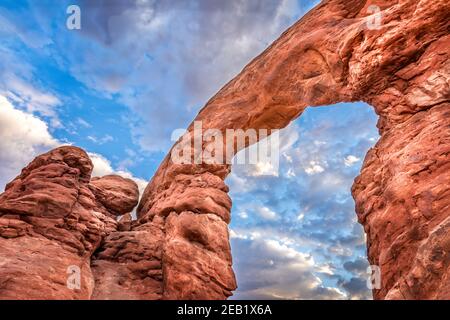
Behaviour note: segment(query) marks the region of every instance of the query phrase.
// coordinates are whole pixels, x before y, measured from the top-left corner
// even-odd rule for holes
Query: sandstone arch
[[[369,262],[382,268],[382,288],[373,292],[376,299],[450,299],[450,232],[450,90],[449,86],[450,6],[447,0],[326,0],[295,24],[213,97],[195,118],[202,121],[204,129],[276,129],[284,127],[308,107],[347,101],[364,101],[372,105],[379,116],[378,126],[381,138],[366,156],[363,167],[352,188],[358,218],[367,233]],[[236,287],[228,238],[231,202],[224,180],[231,168],[227,165],[176,165],[167,156],[146,189],[138,208],[138,221],[132,221],[128,215],[119,222],[113,218],[130,210],[137,201],[137,188],[132,181],[115,177],[91,179],[92,163],[85,152],[75,147],[62,147],[40,156],[31,162],[0,196],[0,298],[40,299],[44,298],[103,299],[131,298],[140,299],[226,299]],[[382,25],[378,31],[367,27],[369,5],[379,5],[382,13]],[[72,290],[66,286],[66,270],[74,265],[81,269],[80,289]]]
[[[450,147],[449,71],[448,50],[450,46],[449,21],[450,5],[445,1],[351,1],[325,0],[294,25],[213,97],[200,112],[195,120],[202,121],[204,128],[271,129],[283,128],[309,106],[329,105],[339,102],[363,101],[372,105],[379,116],[378,126],[381,137],[376,146],[368,152],[360,175],[356,178],[352,190],[359,220],[368,235],[368,255],[370,263],[382,267],[382,289],[374,291],[374,298],[450,298],[449,266],[450,162],[448,158]],[[229,250],[223,255],[228,238],[227,229],[231,202],[226,193],[228,188],[222,182],[231,169],[226,165],[175,165],[167,156],[145,191],[138,209],[139,221],[143,224],[161,218],[166,233],[163,254],[164,294],[165,298],[225,298],[235,287]],[[368,29],[368,7],[374,3],[382,9],[382,24],[379,30]],[[183,256],[182,252],[196,252],[193,256]],[[213,268],[202,268],[212,262]],[[220,242],[219,250],[213,245]]]

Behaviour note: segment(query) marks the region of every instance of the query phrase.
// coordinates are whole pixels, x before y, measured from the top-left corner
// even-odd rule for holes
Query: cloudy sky
[[[185,128],[208,99],[288,27],[318,2],[314,0],[96,0],[0,0],[0,189],[37,155],[61,144],[73,144],[88,150],[95,166],[95,175],[117,173],[135,179],[143,189],[171,145],[171,133],[177,128]],[[366,286],[365,240],[362,228],[356,221],[350,187],[361,166],[364,155],[377,139],[376,118],[371,108],[361,103],[307,109],[303,116],[281,132],[282,143],[279,173],[265,174],[252,167],[237,167],[227,180],[233,201],[231,233],[234,264],[239,286],[234,298],[325,299],[370,299],[371,295]],[[66,27],[67,7],[76,3],[81,9],[81,30],[70,30]]]

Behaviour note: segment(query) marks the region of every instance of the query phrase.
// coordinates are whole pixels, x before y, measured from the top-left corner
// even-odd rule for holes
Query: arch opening
[[[397,20],[400,14],[406,18],[401,23],[384,25],[379,29],[367,28],[365,7],[350,5],[341,6],[343,2],[330,0],[322,3],[290,28],[264,52],[253,60],[232,80],[207,102],[188,129],[195,132],[195,121],[202,121],[204,130],[215,129],[221,132],[227,129],[276,129],[283,128],[305,111],[306,106],[324,106],[346,101],[366,101],[373,106],[380,118],[377,125],[382,135],[376,146],[368,152],[361,172],[356,178],[352,188],[358,220],[363,224],[367,234],[368,254],[371,265],[377,265],[382,275],[380,289],[374,292],[374,299],[425,299],[448,296],[449,286],[441,280],[447,277],[447,267],[430,272],[426,268],[430,261],[446,266],[448,261],[445,254],[437,256],[433,254],[448,242],[442,236],[448,229],[448,184],[441,182],[448,178],[448,80],[443,74],[448,74],[448,35],[445,22],[445,2],[424,1],[422,11],[416,11],[415,2],[387,3],[383,10],[387,22]],[[223,182],[230,170],[230,165],[221,163],[213,165],[192,162],[182,165],[166,157],[145,191],[137,211],[141,224],[161,217],[171,229],[168,237],[166,228],[164,256],[178,262],[164,265],[164,298],[228,298],[237,287],[232,265],[227,226],[230,221],[231,200],[227,194],[229,189]],[[205,245],[221,243],[215,251],[210,245],[203,251],[199,250],[196,239],[187,237],[183,230],[196,229],[201,223],[208,224],[204,229],[205,240],[210,235],[209,230],[214,230],[215,236],[204,242]],[[195,266],[182,270],[178,265],[192,261],[177,254],[188,249],[195,253],[196,266],[204,265],[213,251],[215,270],[204,270]],[[170,279],[169,274],[180,274],[191,283],[188,291],[179,292],[177,278]],[[308,172],[317,174],[325,172],[320,163],[312,162]],[[208,294],[200,292],[208,278],[216,279]],[[418,35],[417,23],[433,27],[429,33]],[[267,208],[261,214],[272,218],[277,215]],[[403,44],[408,44],[408,51],[398,42],[400,36]],[[356,160],[349,155],[346,159],[349,164]],[[322,13],[334,12],[333,18]]]
[[[358,175],[366,153],[379,138],[376,126],[377,118],[372,107],[365,103],[341,103],[331,106],[307,108],[301,116],[280,132],[279,168],[276,172],[263,165],[234,165],[225,182],[230,186],[230,195],[233,201],[230,237],[234,269],[239,286],[232,298],[241,299],[372,299],[372,294],[366,285],[368,267],[365,238],[363,228],[357,221],[351,190],[354,178]]]

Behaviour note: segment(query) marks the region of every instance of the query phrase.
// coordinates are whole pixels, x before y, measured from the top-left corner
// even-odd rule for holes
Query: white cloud
[[[295,172],[293,168],[289,168],[286,174],[286,175],[288,178],[292,178],[296,176]]]
[[[360,158],[357,157],[353,155],[351,155],[347,156],[344,160],[345,166],[349,167],[354,165],[356,163],[360,161]]]
[[[308,166],[304,168],[304,170],[308,175],[312,175],[324,172],[325,169],[317,162],[315,161],[310,161],[309,165]]]
[[[59,98],[52,94],[41,90],[13,75],[8,74],[4,76],[3,84],[4,88],[3,94],[13,101],[15,103],[26,109],[27,112],[34,113],[51,118],[51,123],[53,127],[60,127],[62,126],[55,109],[62,104]]]
[[[26,166],[33,158],[39,155],[63,144],[52,136],[49,131],[47,124],[36,116],[18,109],[11,104],[6,97],[0,95],[0,185],[3,189],[5,185],[19,174],[22,168]],[[136,177],[126,170],[114,170],[109,160],[99,154],[87,152],[94,165],[93,176],[101,176],[111,174],[116,174],[133,180],[137,183],[141,195],[148,182],[141,178]]]
[[[206,100],[232,78],[253,58],[260,53],[304,12],[297,0],[278,0],[218,1],[214,0],[196,1],[195,7],[185,1],[162,2],[158,1],[120,2],[111,5],[85,0],[80,3],[85,9],[83,27],[75,41],[68,42],[63,49],[64,59],[68,61],[72,75],[87,86],[109,97],[116,93],[118,101],[131,108],[134,114],[140,118],[132,129],[134,138],[146,151],[162,151],[170,147],[170,133],[173,129],[186,126]],[[80,50],[88,45],[89,52]],[[180,100],[180,94],[186,99]],[[96,52],[91,52],[94,45]],[[56,35],[63,37],[63,33]]]
[[[91,136],[87,136],[87,139],[96,144],[101,145],[106,143],[109,142],[113,141],[114,139],[111,135],[107,134],[105,136],[101,137]]]
[[[314,272],[332,275],[333,271],[329,265],[317,263],[311,255],[301,251],[293,244],[287,243],[278,238],[254,237],[238,235],[234,232],[232,239],[233,251],[239,253],[234,258],[234,265],[237,272],[240,289],[233,298],[240,299],[250,298],[258,299],[347,299],[346,294],[336,287],[326,286]]]
[[[86,128],[90,128],[93,126],[85,120],[81,118],[77,118],[76,122],[80,125]]]
[[[322,141],[316,140],[312,142],[315,144],[313,145],[320,147],[318,146],[323,146],[327,144],[325,141]]]
[[[230,229],[230,239],[248,239],[248,236],[245,234],[237,233],[234,229],[230,228],[229,231]]]
[[[111,162],[103,156],[99,154],[89,152],[88,154],[94,166],[92,174],[93,177],[99,177],[112,174],[115,171],[112,167]]]
[[[226,181],[227,184],[230,188],[230,192],[237,194],[244,194],[249,192],[253,189],[249,182],[245,176],[245,174],[240,171],[240,169],[238,173],[239,166],[234,166],[232,171],[230,175],[227,176]]]
[[[277,215],[275,212],[268,208],[263,206],[264,207],[258,207],[256,210],[259,215],[264,219],[269,220],[273,220],[277,219]]]
[[[278,175],[278,168],[268,161],[266,162],[258,162],[257,164],[253,165],[245,165],[245,167],[244,171],[246,175],[255,177],[264,176],[273,176],[277,177]]]
[[[281,146],[291,144],[281,153],[280,166],[281,174],[276,180],[272,177],[255,177],[249,176],[237,178],[240,172],[234,167],[232,177],[226,181],[230,184],[233,201],[233,214],[243,211],[257,214],[257,218],[248,220],[234,219],[231,225],[234,231],[232,240],[233,259],[239,287],[236,298],[296,298],[301,299],[318,298],[370,298],[370,292],[365,286],[359,287],[360,281],[349,281],[349,276],[342,264],[366,253],[363,229],[355,220],[354,204],[349,191],[354,178],[358,170],[358,162],[349,168],[345,166],[344,159],[349,155],[362,159],[367,149],[372,145],[369,140],[376,132],[376,116],[368,115],[364,108],[373,112],[369,106],[353,105],[345,105],[346,111],[336,105],[328,110],[317,108],[307,109],[302,119],[295,122],[285,129],[289,133],[291,143],[280,143]],[[261,243],[265,239],[271,239],[295,251],[309,254],[314,258],[315,264],[303,270],[292,267],[282,270],[280,266],[284,264],[291,265],[282,257],[270,256]],[[255,206],[250,203],[266,206],[278,214],[278,220],[266,220],[259,217]],[[273,265],[269,269],[267,261],[274,261]],[[292,243],[286,242],[285,238],[291,239]],[[285,276],[291,281],[284,281]],[[303,171],[308,168],[309,174]],[[292,173],[298,176],[293,178]]]
[[[247,212],[243,211],[238,214],[242,219],[247,219],[248,217],[248,216]]]
[[[10,103],[6,97],[0,95],[0,185],[2,190],[6,183],[10,181],[19,174],[21,169],[29,163],[34,157],[55,147],[62,144],[49,133],[47,124],[36,116],[17,109]]]

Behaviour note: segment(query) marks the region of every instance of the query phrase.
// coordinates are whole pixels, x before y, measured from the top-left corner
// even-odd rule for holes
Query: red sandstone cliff
[[[380,141],[367,154],[360,176],[356,178],[352,189],[359,221],[367,233],[368,258],[371,264],[381,266],[382,289],[373,291],[375,299],[450,299],[450,293],[450,107],[449,59],[450,36],[450,5],[447,0],[395,0],[325,0],[289,29],[210,100],[195,119],[202,121],[203,129],[276,129],[285,127],[309,106],[327,105],[345,101],[364,101],[372,105],[379,116]],[[137,188],[131,181],[110,177],[90,181],[91,162],[84,152],[74,147],[64,147],[38,157],[11,183],[0,197],[0,256],[6,261],[0,265],[0,298],[57,298],[226,299],[236,287],[228,239],[231,203],[224,180],[231,168],[227,165],[212,164],[176,165],[167,156],[146,189],[138,208],[138,220],[131,222],[128,216],[118,224],[113,217],[131,210],[137,199]],[[67,265],[78,265],[81,269],[82,289],[73,291],[66,288]],[[373,28],[367,8],[374,4],[381,8],[381,26]]]

